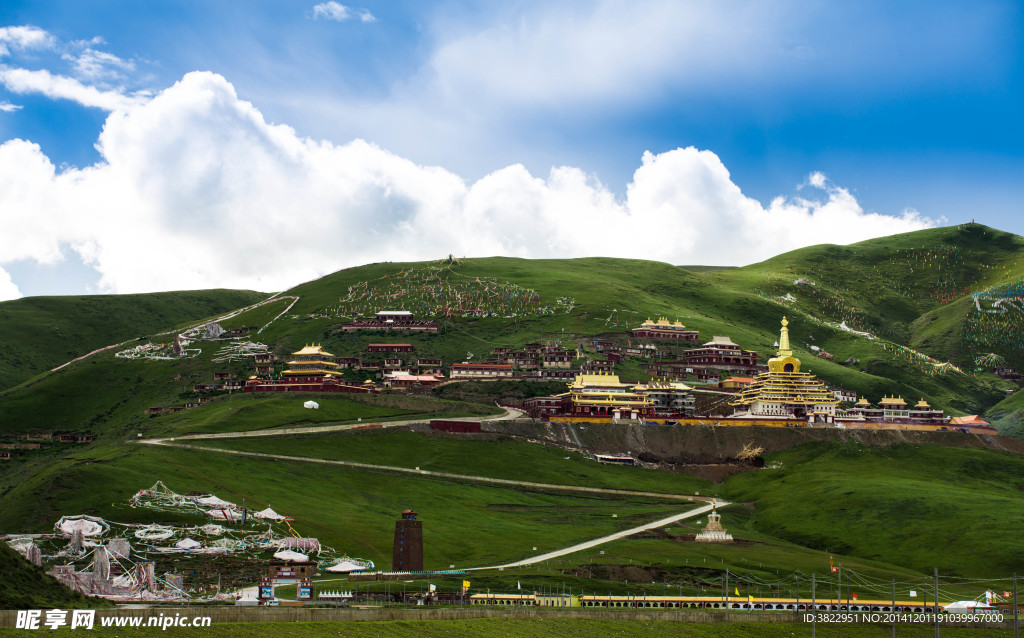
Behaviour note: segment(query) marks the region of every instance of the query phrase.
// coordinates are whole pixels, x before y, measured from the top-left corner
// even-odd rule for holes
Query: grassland
[[[163,331],[183,322],[221,313],[253,303],[265,297],[263,293],[229,290],[208,290],[187,292],[69,297],[32,297],[0,303],[0,389],[10,388],[56,366],[101,347]]]
[[[972,449],[952,450],[935,446],[897,446],[869,450],[857,444],[814,443],[771,455],[767,460],[779,468],[730,477],[721,490],[726,498],[755,502],[756,514],[754,529],[810,548],[900,564],[923,572],[935,567],[959,576],[1009,574],[1024,564],[1024,551],[1014,537],[1024,506],[1024,460],[1015,455]]]
[[[367,432],[343,432],[327,435],[311,435],[292,437],[275,437],[271,440],[249,439],[221,439],[193,442],[202,445],[228,449],[361,462],[442,472],[565,485],[573,485],[677,494],[691,494],[709,487],[708,482],[683,474],[673,474],[636,467],[609,466],[596,463],[583,454],[504,438],[489,440],[461,440],[415,432],[388,430]]]
[[[497,478],[685,494],[714,494],[750,505],[724,510],[725,521],[735,535],[755,544],[741,547],[709,547],[677,542],[680,536],[697,531],[688,523],[664,536],[618,541],[607,546],[604,557],[570,557],[568,564],[591,561],[622,565],[632,560],[649,565],[704,565],[710,556],[714,567],[755,567],[783,573],[822,571],[826,554],[845,556],[849,564],[880,577],[879,569],[892,571],[894,564],[921,573],[936,567],[949,576],[1003,577],[1024,563],[1014,532],[1024,501],[1020,495],[1024,480],[1024,462],[1018,456],[985,450],[951,448],[929,445],[901,445],[869,449],[855,443],[811,443],[768,457],[772,469],[735,475],[719,486],[684,475],[635,468],[601,466],[576,453],[510,440],[468,441],[403,431],[373,431],[356,433],[265,439],[232,439],[207,442],[212,447],[365,462]]]

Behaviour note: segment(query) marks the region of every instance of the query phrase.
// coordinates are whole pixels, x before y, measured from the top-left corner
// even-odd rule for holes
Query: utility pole
[[[892,581],[892,606],[891,608],[893,620],[892,627],[892,638],[896,638],[896,596],[895,583],[895,579],[893,576]]]
[[[724,592],[725,596],[725,600],[726,618],[728,618],[729,609],[729,605],[728,592],[727,592],[729,584],[729,571],[726,567],[725,580],[725,590]]]
[[[837,582],[837,597],[836,599],[838,608],[841,612],[842,600],[841,584],[842,570],[842,562],[838,563]]]
[[[814,573],[812,571],[812,585],[811,589],[812,599],[812,638],[816,638],[816,609],[815,582],[816,578]]]
[[[939,638],[940,634],[939,621],[938,615],[940,611],[938,596],[938,578],[937,567],[933,568],[934,600],[934,617],[935,637]]]
[[[1017,579],[1016,572],[1014,572],[1013,577],[1013,593],[1014,615],[1014,638],[1018,638],[1018,611],[1017,588]]]

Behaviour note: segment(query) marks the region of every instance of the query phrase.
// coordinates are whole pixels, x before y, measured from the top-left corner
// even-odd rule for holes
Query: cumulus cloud
[[[0,56],[10,55],[11,49],[20,51],[31,49],[41,49],[52,48],[55,44],[55,38],[45,30],[32,26],[9,26],[0,28]]]
[[[315,20],[320,18],[342,22],[351,19],[356,18],[363,22],[373,22],[377,20],[368,9],[362,8],[356,8],[345,6],[334,0],[318,4],[313,7],[313,16]]]
[[[361,139],[341,145],[298,137],[291,127],[268,123],[254,105],[239,99],[230,83],[216,74],[195,72],[153,98],[110,113],[97,143],[103,161],[89,168],[58,171],[36,144],[16,139],[0,146],[0,264],[23,258],[52,263],[70,248],[101,274],[101,289],[119,293],[218,286],[275,291],[346,266],[385,260],[422,260],[445,255],[547,257],[611,256],[652,258],[675,263],[744,264],[804,245],[827,242],[844,243],[926,227],[933,222],[912,212],[894,216],[865,212],[848,190],[809,178],[819,197],[777,198],[766,207],[743,194],[715,153],[688,147],[644,156],[623,199],[617,197],[593,176],[573,167],[554,168],[545,178],[532,175],[521,165],[508,166],[471,183],[444,169],[418,165]]]
[[[0,82],[9,90],[18,94],[39,93],[51,98],[72,100],[84,106],[98,108],[109,111],[122,110],[141,104],[146,98],[139,95],[129,95],[118,89],[106,90],[85,84],[74,78],[52,74],[46,70],[33,70],[0,66]]]
[[[20,298],[22,295],[18,287],[14,284],[9,275],[3,268],[0,268],[0,301],[5,301]]]

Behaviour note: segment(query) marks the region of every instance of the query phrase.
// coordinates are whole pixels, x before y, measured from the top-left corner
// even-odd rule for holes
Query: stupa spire
[[[782,328],[781,326],[778,355],[779,357],[792,356],[792,351],[790,345],[788,326],[788,321],[785,315],[781,321]]]

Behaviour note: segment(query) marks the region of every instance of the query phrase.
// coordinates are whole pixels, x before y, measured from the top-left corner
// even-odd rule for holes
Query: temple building
[[[713,501],[712,506],[712,510],[708,517],[708,522],[704,529],[696,535],[694,540],[698,542],[730,542],[734,539],[720,523],[720,516],[717,512],[717,503]]]
[[[695,411],[695,399],[691,387],[677,380],[661,379],[655,379],[650,381],[638,384],[633,388],[638,392],[645,392],[655,409],[656,413],[669,414],[681,414],[692,415]]]
[[[571,404],[570,416],[583,417],[610,417],[614,419],[640,419],[654,415],[654,406],[647,394],[647,391],[636,388],[634,384],[621,383],[618,376],[614,374],[593,374],[579,373],[568,386]]]
[[[687,365],[707,367],[738,368],[754,368],[757,364],[757,353],[753,351],[747,351],[742,349],[727,336],[714,336],[712,340],[704,344],[701,348],[686,350],[683,355],[683,360]]]
[[[640,328],[636,328],[631,331],[634,337],[640,338],[663,339],[680,339],[690,341],[698,341],[698,331],[688,330],[683,324],[677,320],[671,324],[666,317],[662,317],[653,323],[649,317]]]
[[[782,325],[777,356],[768,361],[768,372],[757,375],[754,382],[740,392],[736,400],[729,403],[736,408],[736,415],[789,417],[794,418],[817,417],[824,421],[830,421],[834,418],[836,406],[839,402],[820,380],[808,373],[800,371],[801,362],[793,356],[788,333],[788,321],[785,317],[781,321]]]
[[[945,423],[947,420],[942,409],[934,409],[922,398],[915,406],[911,407],[900,397],[884,396],[877,406],[873,406],[863,396],[847,413],[861,417],[866,420],[928,424]]]
[[[282,376],[289,379],[310,378],[322,379],[326,377],[337,377],[341,376],[337,369],[340,364],[334,363],[334,355],[325,351],[319,344],[307,345],[299,351],[292,353],[292,360],[287,362],[288,368],[282,372]]]

